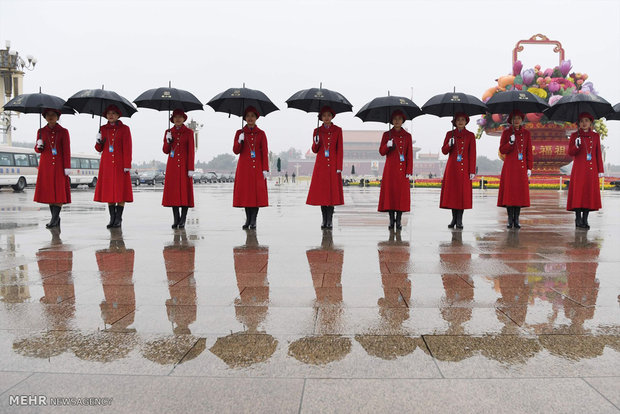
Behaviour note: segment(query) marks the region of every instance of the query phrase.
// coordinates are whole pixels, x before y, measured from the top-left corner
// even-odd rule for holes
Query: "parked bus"
[[[71,154],[71,171],[70,175],[71,183],[71,187],[75,188],[79,185],[86,184],[90,187],[95,187],[97,180],[100,159],[98,155],[86,154]]]
[[[0,187],[11,186],[15,192],[19,192],[23,191],[27,185],[35,185],[36,183],[38,168],[38,157],[33,148],[17,147],[8,146],[4,145],[0,145]]]

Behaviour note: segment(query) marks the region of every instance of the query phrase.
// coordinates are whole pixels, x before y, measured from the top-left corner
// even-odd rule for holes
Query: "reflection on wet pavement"
[[[317,231],[314,209],[305,205],[305,187],[272,188],[274,205],[263,211],[259,230],[238,230],[242,214],[231,206],[230,185],[197,187],[197,206],[185,230],[169,230],[167,210],[159,207],[161,192],[150,189],[136,191],[136,201],[126,209],[123,230],[106,230],[105,210],[91,203],[92,191],[76,191],[73,205],[66,209],[61,230],[45,230],[46,211],[30,201],[31,195],[0,192],[0,347],[3,351],[0,407],[6,407],[8,394],[59,390],[52,385],[37,390],[43,376],[75,375],[71,390],[89,390],[92,382],[111,393],[118,389],[98,382],[91,376],[105,375],[124,383],[133,375],[142,375],[145,388],[151,379],[181,385],[190,378],[227,380],[230,402],[241,395],[229,390],[255,379],[254,391],[299,401],[295,409],[313,410],[320,389],[326,402],[342,394],[363,401],[369,391],[354,381],[373,378],[380,390],[389,379],[425,379],[438,397],[448,387],[491,378],[512,381],[527,399],[527,381],[540,381],[559,395],[554,410],[577,411],[571,393],[578,392],[594,411],[617,411],[620,392],[620,258],[618,254],[620,194],[604,193],[604,210],[592,214],[591,231],[575,230],[571,215],[562,209],[566,194],[533,192],[533,207],[523,211],[521,231],[503,229],[504,213],[495,206],[495,193],[490,190],[475,192],[475,208],[464,231],[447,230],[448,212],[437,209],[438,192],[415,189],[413,210],[401,232],[389,232],[382,216],[375,212],[378,192],[371,189],[346,188],[346,205],[337,209],[333,231]],[[577,379],[588,386],[557,391],[556,384]],[[290,380],[286,396],[278,379]],[[275,406],[266,402],[257,411],[271,411]],[[171,395],[180,385],[171,385],[162,395]],[[66,384],[69,379],[55,378],[54,384]],[[380,398],[377,410],[389,406]],[[162,410],[151,401],[145,407]]]

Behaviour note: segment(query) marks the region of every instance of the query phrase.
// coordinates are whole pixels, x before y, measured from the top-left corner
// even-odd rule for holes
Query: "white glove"
[[[268,171],[263,171],[264,180],[265,179],[269,178],[268,177]]]
[[[449,146],[453,146],[455,142],[454,138],[452,138],[454,137],[450,138],[449,142]]]
[[[530,177],[531,175],[531,171],[529,168],[527,171],[527,176]]]
[[[315,135],[313,139],[315,144],[318,145],[320,141],[320,139],[318,135]]]
[[[408,178],[408,179],[412,177],[412,175],[410,174],[406,174],[406,178]]]
[[[124,173],[130,172],[131,169],[129,168],[124,168]]]
[[[579,137],[577,137],[575,141],[575,144],[577,148],[579,148],[581,144],[581,138]]]
[[[39,150],[42,150],[44,146],[44,144],[42,140],[40,139],[38,139],[36,143]]]
[[[65,168],[64,170],[64,174],[67,176],[70,175],[71,169]]]
[[[339,173],[343,172],[340,170],[335,171],[338,173]]]
[[[387,145],[388,148],[391,148],[393,145],[393,139],[389,139],[391,140],[388,140]]]
[[[172,143],[173,139],[172,135],[170,131],[169,130],[166,134],[166,139],[169,144]]]
[[[244,133],[241,133],[238,138],[238,143],[241,144],[244,140]]]
[[[475,174],[469,174],[469,177],[470,181],[474,180],[475,176]]]
[[[509,142],[512,146],[515,142],[515,136],[513,135],[511,135],[509,139]]]
[[[188,177],[191,178],[194,176],[194,171],[188,171]]]
[[[598,173],[598,177],[601,178],[604,176],[604,173]]]
[[[102,144],[103,143],[102,136],[100,132],[97,132],[96,135],[96,140],[98,144]]]

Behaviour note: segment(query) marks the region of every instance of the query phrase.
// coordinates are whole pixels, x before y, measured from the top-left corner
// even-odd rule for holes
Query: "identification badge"
[[[109,152],[112,153],[114,152],[114,147],[113,145],[109,145]]]
[[[250,156],[251,158],[255,158],[256,156],[256,154],[254,150],[251,150],[250,152]]]
[[[325,157],[329,157],[330,155],[329,150],[326,150],[324,151]]]
[[[56,156],[57,154],[57,150],[56,148],[52,148],[52,155]]]
[[[462,160],[462,156],[463,155],[459,154],[457,156],[457,162],[461,162]]]
[[[522,153],[518,153],[518,160],[523,160],[523,155]]]
[[[404,162],[405,160],[404,154],[400,154],[400,162]]]
[[[587,161],[591,161],[592,159],[592,155],[591,153],[587,153]]]
[[[171,158],[174,158],[175,152],[174,150],[171,150],[170,155]]]

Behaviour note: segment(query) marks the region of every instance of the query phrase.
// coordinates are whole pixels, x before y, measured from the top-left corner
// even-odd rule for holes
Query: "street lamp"
[[[0,91],[2,108],[5,103],[22,93],[23,85],[24,70],[33,71],[37,63],[37,59],[31,55],[27,55],[25,61],[19,54],[17,50],[11,48],[11,44],[10,40],[5,40],[5,49],[0,49],[0,78],[2,78],[2,82],[0,82]],[[5,140],[8,145],[12,145],[11,132],[11,111],[0,110],[0,129],[5,136]]]

